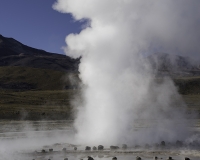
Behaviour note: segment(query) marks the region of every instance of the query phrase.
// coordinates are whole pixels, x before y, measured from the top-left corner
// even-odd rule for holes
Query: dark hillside
[[[46,52],[46,51],[33,48],[25,45],[12,38],[7,38],[0,35],[0,66],[19,66],[28,67],[39,68],[55,70],[67,72],[77,72],[78,69],[79,59],[73,59],[67,56],[53,53]]]
[[[200,77],[188,77],[184,78],[180,78],[174,79],[174,82],[177,87],[180,94],[187,95],[199,95],[200,93]]]
[[[147,57],[147,59],[150,63],[153,69],[157,71],[158,76],[167,75],[169,75],[173,77],[182,76],[182,77],[189,76],[195,76],[200,75],[200,69],[199,65],[200,63],[194,62],[188,57],[177,55],[165,53],[155,53]]]
[[[0,67],[0,90],[20,91],[35,90],[55,90],[72,89],[76,87],[74,82],[73,84],[69,81],[75,76],[77,80],[77,74],[71,73],[66,74],[65,72],[58,71],[47,69],[41,69],[25,67],[8,66],[6,67]],[[70,76],[70,80],[69,77],[68,76]]]

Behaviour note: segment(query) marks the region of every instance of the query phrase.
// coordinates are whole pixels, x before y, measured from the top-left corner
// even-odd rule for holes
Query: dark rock
[[[74,150],[77,150],[77,147],[74,147]]]
[[[174,158],[170,157],[166,160],[174,160],[172,159]]]
[[[180,147],[183,146],[183,142],[178,140],[176,142],[176,146]]]
[[[165,146],[165,141],[162,141],[160,145],[163,147]]]
[[[53,151],[52,147],[50,150],[49,148],[49,152],[53,152]]]
[[[62,151],[66,151],[66,148],[63,148]]]
[[[42,151],[42,153],[45,153],[46,152],[43,148]]]
[[[86,145],[85,150],[91,150],[91,147],[87,146]]]
[[[116,150],[120,148],[117,146],[110,146],[111,151],[112,150]]]
[[[138,156],[137,155],[136,160],[142,160],[141,157]]]
[[[99,145],[98,148],[98,150],[103,150],[104,148],[104,146],[103,145]]]
[[[64,158],[64,160],[68,160],[68,158]]]
[[[112,160],[117,160],[117,157],[113,157]]]
[[[185,160],[190,160],[190,158],[186,157],[185,156]]]
[[[153,160],[157,160],[158,158],[156,155],[153,159]]]
[[[90,156],[88,156],[88,160],[95,160]]]
[[[96,148],[94,145],[93,150],[97,150],[97,146]]]

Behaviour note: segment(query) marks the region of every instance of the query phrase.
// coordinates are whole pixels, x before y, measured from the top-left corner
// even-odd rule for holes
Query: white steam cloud
[[[67,54],[75,58],[81,56],[81,62],[79,67],[80,77],[84,85],[82,90],[84,102],[80,104],[75,124],[77,131],[77,139],[79,143],[96,144],[108,144],[127,143],[131,144],[142,143],[153,143],[162,140],[173,141],[186,138],[188,133],[187,129],[184,125],[180,125],[179,121],[185,118],[184,111],[185,105],[178,94],[173,82],[169,79],[163,79],[162,82],[155,82],[154,77],[148,64],[143,57],[146,54],[157,52],[163,52],[199,57],[200,45],[200,4],[199,0],[83,0],[57,0],[53,8],[64,13],[71,13],[76,20],[89,19],[89,25],[78,34],[70,34],[66,39],[67,46],[65,50]],[[136,131],[131,128],[142,123],[149,124],[149,119],[152,124],[150,128],[146,127]]]

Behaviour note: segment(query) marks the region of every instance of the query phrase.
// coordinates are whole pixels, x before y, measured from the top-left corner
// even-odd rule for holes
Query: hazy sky
[[[74,22],[70,14],[62,14],[52,9],[52,6],[56,0],[0,0],[0,34],[6,37],[11,37],[29,46],[36,48],[45,50],[51,52],[60,53],[65,54],[61,49],[62,46],[66,46],[65,41],[65,37],[70,33],[78,33],[81,29],[81,22]]]

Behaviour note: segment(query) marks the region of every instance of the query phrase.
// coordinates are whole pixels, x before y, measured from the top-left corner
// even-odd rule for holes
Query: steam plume
[[[185,119],[184,110],[185,106],[177,92],[172,81],[167,78],[158,83],[154,81],[154,76],[151,71],[150,67],[143,57],[146,54],[157,52],[164,52],[199,57],[200,45],[199,46],[200,36],[200,2],[197,0],[147,0],[86,0],[82,1],[76,0],[57,0],[52,8],[64,13],[71,13],[76,20],[88,19],[88,26],[82,30],[79,34],[69,34],[66,39],[67,46],[65,50],[67,54],[73,57],[78,57],[82,56],[81,62],[79,67],[80,77],[84,85],[82,91],[84,103],[79,105],[78,115],[75,124],[77,131],[77,138],[79,142],[95,144],[101,143],[105,144],[124,143],[126,142],[131,144],[148,142],[151,143],[164,139],[171,141],[187,137],[188,132],[186,127],[177,123],[181,119]],[[150,128],[136,131],[132,130],[133,126],[144,120],[150,119],[158,121]],[[180,135],[179,133],[185,133]]]

